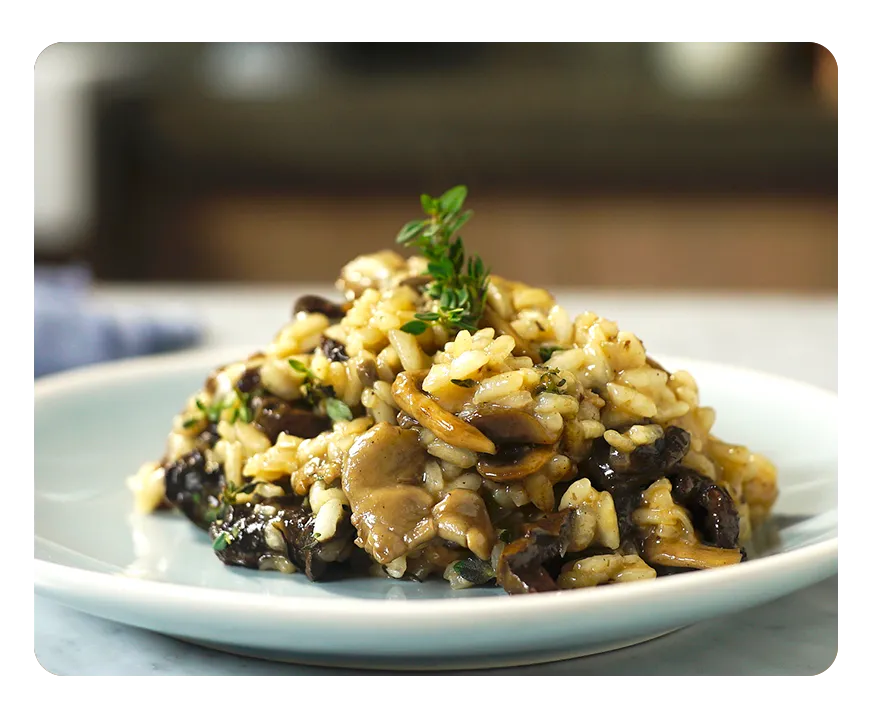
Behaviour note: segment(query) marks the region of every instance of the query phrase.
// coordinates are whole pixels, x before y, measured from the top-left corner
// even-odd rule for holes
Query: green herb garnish
[[[565,385],[567,380],[561,377],[557,369],[549,369],[541,375],[540,382],[533,391],[534,396],[544,392],[562,394],[561,388]]]
[[[334,397],[328,397],[325,401],[325,405],[327,414],[333,422],[340,421],[351,421],[353,417],[351,410],[344,402]]]
[[[470,379],[457,380],[452,378],[451,383],[464,388],[469,388],[473,387],[476,383],[474,380]]]
[[[563,347],[557,346],[543,346],[539,348],[539,353],[543,363],[548,361],[552,357],[555,352],[563,351],[567,350]]]
[[[455,562],[453,565],[454,571],[463,579],[477,585],[485,583],[495,578],[496,573],[490,561],[483,560],[476,557],[471,557]]]
[[[218,551],[224,550],[229,545],[237,538],[240,532],[240,526],[235,526],[229,531],[221,531],[216,537],[212,544],[213,550]]]
[[[334,388],[330,385],[321,383],[310,369],[297,359],[288,359],[290,366],[296,371],[305,375],[301,390],[304,399],[313,407],[323,401],[325,405],[325,410],[328,416],[333,422],[340,421],[350,421],[353,417],[352,411],[348,405],[336,397]]]
[[[251,397],[262,392],[258,389],[250,393],[240,392],[236,388],[221,401],[206,406],[199,398],[195,402],[200,414],[192,416],[183,422],[183,428],[189,428],[204,420],[210,423],[217,424],[221,419],[222,413],[226,410],[233,410],[228,420],[232,424],[239,420],[247,423],[254,419],[249,404]]]
[[[403,331],[415,335],[423,333],[429,325],[437,323],[453,330],[465,329],[474,333],[484,309],[489,273],[478,254],[467,258],[462,239],[454,236],[472,216],[472,211],[460,212],[468,192],[465,186],[457,186],[445,192],[441,197],[435,198],[425,194],[421,196],[421,206],[427,218],[412,221],[403,226],[396,238],[397,243],[416,247],[428,261],[428,272],[431,280],[425,287],[426,294],[437,302],[435,311],[415,313],[415,319],[400,327]]]
[[[206,510],[203,515],[204,520],[208,523],[214,523],[215,521],[223,518],[226,511],[226,505],[222,502]]]

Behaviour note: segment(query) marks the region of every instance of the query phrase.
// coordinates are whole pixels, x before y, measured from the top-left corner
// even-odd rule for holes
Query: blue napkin
[[[36,267],[34,273],[34,343],[35,377],[83,365],[127,357],[177,350],[195,345],[202,339],[202,329],[192,320],[143,316],[121,316],[101,307],[88,296],[91,277],[86,268],[76,266],[60,268]]]

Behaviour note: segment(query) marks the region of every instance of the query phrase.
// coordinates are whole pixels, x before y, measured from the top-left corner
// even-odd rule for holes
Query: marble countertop
[[[588,309],[613,319],[642,338],[652,355],[668,354],[720,361],[785,375],[833,390],[837,389],[837,301],[835,296],[674,293],[573,292],[557,290],[558,299],[572,312]],[[703,622],[646,643],[605,654],[535,666],[468,672],[480,674],[547,675],[813,675],[828,669],[837,654],[837,575],[763,606]],[[268,662],[223,654],[74,611],[42,597],[35,597],[35,654],[43,667],[54,674],[101,675],[349,675],[363,672]],[[94,291],[94,300],[118,312],[193,313],[205,324],[209,345],[264,345],[288,317],[294,297],[310,292],[330,293],[325,287],[297,286],[259,288],[232,286],[198,288],[102,286]]]

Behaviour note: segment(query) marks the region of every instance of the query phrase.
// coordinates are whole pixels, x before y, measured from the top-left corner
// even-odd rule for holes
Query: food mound
[[[142,512],[173,506],[212,537],[214,553],[226,564],[291,573],[302,570],[310,580],[364,574],[419,580],[438,574],[457,588],[494,582],[510,594],[577,588],[652,578],[682,570],[714,568],[742,562],[752,529],[766,517],[777,495],[775,467],[766,458],[712,436],[715,411],[700,405],[697,385],[687,372],[667,370],[650,357],[638,337],[589,312],[572,319],[547,291],[490,275],[479,256],[467,256],[458,232],[472,214],[462,209],[467,189],[457,186],[440,197],[421,196],[425,218],[405,224],[396,241],[419,252],[408,260],[391,250],[356,258],[344,267],[337,283],[345,302],[304,295],[295,304],[293,317],[264,351],[215,370],[174,420],[163,460],[145,465],[129,482]]]

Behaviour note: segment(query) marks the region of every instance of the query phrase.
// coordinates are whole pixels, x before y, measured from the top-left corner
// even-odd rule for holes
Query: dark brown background
[[[416,196],[465,182],[476,217],[465,232],[466,243],[484,256],[496,272],[539,284],[657,288],[746,288],[770,290],[835,290],[837,285],[837,131],[835,63],[824,47],[803,43],[771,45],[742,88],[731,92],[676,90],[659,72],[657,45],[292,45],[253,49],[261,68],[228,87],[221,73],[237,74],[247,46],[137,45],[138,73],[94,87],[95,217],[77,252],[104,280],[158,280],[331,280],[348,257],[390,245],[401,223],[418,215]]]

